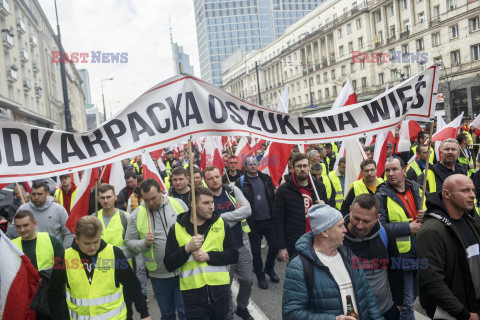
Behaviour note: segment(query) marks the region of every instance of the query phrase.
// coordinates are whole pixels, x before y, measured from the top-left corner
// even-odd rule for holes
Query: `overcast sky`
[[[184,52],[190,55],[190,62],[194,65],[195,75],[199,76],[199,68],[193,0],[144,0],[140,1],[126,0],[58,0],[57,5],[63,46],[66,52],[89,52],[94,51],[128,53],[128,63],[122,64],[116,63],[100,64],[84,63],[76,64],[77,69],[88,68],[92,101],[97,107],[102,108],[101,79],[115,78],[111,81],[104,81],[104,90],[107,119],[110,114],[109,109],[111,105],[114,113],[122,109],[150,87],[174,75],[169,27],[169,16],[171,20],[174,40],[184,47]],[[53,28],[56,32],[54,0],[39,0],[41,5]]]

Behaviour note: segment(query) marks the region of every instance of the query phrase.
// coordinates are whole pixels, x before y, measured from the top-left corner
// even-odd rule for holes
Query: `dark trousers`
[[[229,309],[229,295],[227,294],[215,302],[211,299],[209,303],[191,303],[193,304],[186,303],[184,304],[186,316],[186,320],[210,320],[208,319],[217,320],[225,320],[227,317]]]
[[[253,264],[254,272],[257,276],[261,275],[265,271],[271,271],[274,269],[275,259],[277,255],[277,250],[274,245],[274,234],[273,221],[270,219],[266,220],[260,220],[254,221],[254,225],[251,228],[251,232],[247,235],[249,235],[250,242],[253,259]],[[261,254],[261,242],[264,236],[267,240],[268,246],[268,251],[266,260],[265,265],[265,269],[263,269],[263,262]]]
[[[393,305],[390,309],[386,311],[383,315],[385,319],[386,320],[399,320],[400,318],[400,312],[397,307],[398,306]]]

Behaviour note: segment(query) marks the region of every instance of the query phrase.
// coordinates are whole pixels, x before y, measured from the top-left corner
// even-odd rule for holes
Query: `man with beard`
[[[342,214],[345,216],[349,213],[351,205],[355,197],[361,194],[367,193],[371,194],[375,194],[377,186],[383,182],[383,178],[377,178],[377,169],[376,162],[372,159],[366,159],[361,162],[360,167],[363,177],[363,178],[354,182],[350,185],[350,189],[345,199],[342,204],[341,209]]]
[[[126,211],[127,210],[127,206],[128,200],[134,191],[137,186],[137,178],[136,174],[134,170],[127,170],[125,173],[124,178],[126,183],[126,187],[125,187],[119,192],[117,200],[115,206],[119,209]]]
[[[457,160],[460,154],[460,147],[458,141],[452,138],[450,138],[443,141],[440,146],[440,150],[441,160],[432,166],[429,166],[429,169],[426,175],[427,183],[426,185],[428,192],[441,192],[443,185],[443,183],[448,176],[455,174],[462,174],[467,175],[467,170],[464,166],[457,164]],[[417,181],[422,186],[425,178],[425,171],[419,177]]]
[[[277,241],[278,257],[285,262],[291,260],[296,252],[295,248],[295,244],[300,237],[311,230],[310,223],[308,217],[308,210],[313,204],[317,203],[322,204],[327,203],[334,208],[336,202],[328,200],[325,186],[322,181],[317,180],[313,180],[320,199],[317,199],[312,182],[309,178],[310,166],[307,156],[303,153],[296,153],[292,159],[293,169],[291,177],[287,177],[286,182],[281,185],[276,192],[273,207],[273,218],[275,233],[275,237]]]

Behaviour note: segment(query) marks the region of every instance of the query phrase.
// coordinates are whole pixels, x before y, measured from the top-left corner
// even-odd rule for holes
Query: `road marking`
[[[252,299],[250,299],[248,309],[252,317],[256,320],[269,320],[269,319],[263,312],[255,303]],[[231,287],[232,293],[232,297],[233,301],[236,301],[236,299],[239,288],[237,280],[233,280]]]

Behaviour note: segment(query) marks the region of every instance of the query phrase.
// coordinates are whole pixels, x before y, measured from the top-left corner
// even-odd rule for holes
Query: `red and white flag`
[[[282,93],[282,95],[279,94],[279,100],[277,110],[278,111],[286,113],[288,113],[289,107],[288,88],[288,84],[286,84]]]
[[[8,237],[0,230],[0,250],[2,257],[0,260],[1,298],[1,304],[3,308],[3,319],[8,320],[36,320],[36,312],[30,309],[31,302],[37,291],[40,279],[40,275],[33,265],[28,257],[16,247]]]
[[[109,184],[114,186],[115,188],[115,192],[118,196],[118,194],[122,189],[126,187],[126,183],[124,177],[124,172],[123,167],[121,161],[116,161],[118,162],[111,163],[106,166],[105,171],[102,178],[102,181]]]
[[[455,139],[457,135],[459,127],[460,127],[462,118],[463,118],[463,111],[460,115],[447,125],[443,128],[435,133],[432,137],[432,142],[439,141],[443,141],[449,138],[453,138]]]
[[[66,227],[73,233],[75,233],[75,227],[78,220],[82,217],[88,214],[90,197],[91,195],[95,196],[92,192],[96,182],[99,178],[98,168],[92,168],[85,170],[80,184],[78,187],[76,195],[73,201],[72,210],[71,208],[70,214],[66,223]]]
[[[286,167],[288,166],[288,161],[292,150],[294,145],[292,144],[285,144],[276,142],[272,142],[267,149],[259,165],[258,170],[271,176],[273,184],[276,186],[278,186]]]
[[[373,158],[377,164],[377,177],[381,177],[383,174],[385,169],[386,155],[387,147],[389,142],[394,141],[394,137],[391,131],[387,131],[377,134],[376,138],[374,154]]]
[[[436,132],[438,132],[442,129],[447,126],[446,122],[440,114],[437,115]],[[439,141],[435,143],[435,154],[437,161],[440,161],[440,147],[441,141]]]
[[[480,113],[470,124],[471,127],[472,125],[475,129],[475,134],[478,136],[480,136]]]
[[[245,160],[248,156],[252,155],[252,148],[245,137],[241,137],[241,138],[237,147],[235,156],[237,157],[239,166],[237,166],[241,169],[244,165]]]
[[[142,153],[142,162],[143,178],[146,179],[153,179],[157,181],[159,183],[162,190],[167,191],[166,187],[149,153]],[[159,161],[159,165],[160,163],[162,161]]]
[[[361,178],[360,163],[367,158],[359,139],[354,139],[352,140],[347,140],[342,143],[342,147],[345,146],[345,163],[346,167],[345,174],[345,180],[344,197],[346,197],[350,189],[346,186],[350,186],[354,182]]]
[[[201,155],[201,163],[200,167],[202,171],[208,166],[213,166],[217,167],[223,176],[224,164],[223,159],[221,153],[216,144],[214,140],[211,136],[207,136],[205,142],[204,148]]]
[[[334,102],[332,106],[332,110],[337,108],[358,103],[357,98],[350,80],[348,78],[345,84]]]

